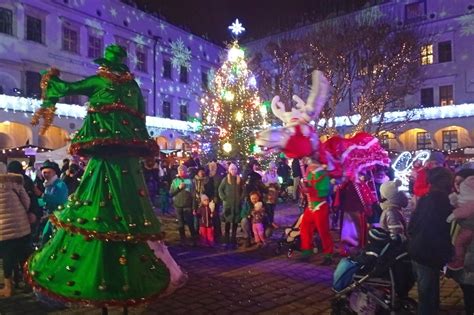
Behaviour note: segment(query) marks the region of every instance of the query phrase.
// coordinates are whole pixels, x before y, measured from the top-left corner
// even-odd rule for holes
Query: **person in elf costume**
[[[313,241],[315,229],[319,233],[322,243],[324,257],[323,262],[324,265],[331,264],[334,245],[330,232],[329,225],[329,206],[327,202],[327,198],[330,192],[330,179],[327,172],[321,164],[314,162],[308,166],[305,177],[303,189],[307,199],[307,206],[304,211],[300,228],[301,234],[301,248],[303,256],[306,257],[312,254],[314,245]]]
[[[65,82],[59,78],[59,70],[53,69],[43,73],[41,83],[43,104],[34,115],[32,123],[37,125],[41,119],[45,120],[40,132],[44,133],[53,120],[56,102],[62,97],[69,95],[85,95],[89,97],[87,112],[83,125],[71,141],[70,154],[91,157],[79,186],[62,210],[53,213],[49,219],[58,229],[52,239],[30,257],[25,266],[26,278],[38,293],[66,302],[81,303],[103,307],[116,305],[125,307],[148,301],[158,297],[166,290],[170,281],[170,273],[163,261],[154,254],[146,242],[162,240],[159,222],[152,210],[139,158],[158,153],[158,146],[149,136],[145,124],[145,107],[140,88],[124,62],[127,52],[117,44],[106,47],[104,57],[94,61],[99,65],[97,74],[76,82]]]

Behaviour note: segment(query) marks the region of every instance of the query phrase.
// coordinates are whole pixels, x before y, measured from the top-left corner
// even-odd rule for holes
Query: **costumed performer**
[[[139,157],[153,156],[159,152],[158,147],[148,134],[145,123],[145,105],[140,88],[124,62],[127,53],[120,45],[110,45],[105,50],[104,58],[94,60],[99,66],[97,74],[76,82],[65,82],[59,78],[59,70],[51,69],[43,74],[41,82],[43,103],[33,117],[32,124],[38,124],[42,118],[44,123],[40,131],[42,135],[53,122],[56,102],[62,97],[69,95],[84,95],[89,97],[87,113],[82,127],[71,141],[70,154],[91,157],[77,191],[70,196],[67,205],[51,215],[50,219],[58,231],[45,246],[31,256],[25,266],[26,277],[37,293],[65,302],[80,303],[99,307],[116,306],[126,307],[153,300],[163,294],[170,284],[170,272],[162,260],[156,257],[146,242],[161,240],[163,236],[159,221],[154,214],[147,191],[142,169],[139,163]]]

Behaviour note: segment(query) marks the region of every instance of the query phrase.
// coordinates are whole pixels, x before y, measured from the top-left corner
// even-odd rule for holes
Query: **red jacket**
[[[416,179],[414,184],[413,191],[415,196],[420,197],[424,196],[429,192],[430,186],[428,182],[427,168],[423,167],[417,172]]]

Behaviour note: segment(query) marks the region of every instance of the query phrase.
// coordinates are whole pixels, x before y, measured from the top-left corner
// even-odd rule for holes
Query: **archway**
[[[185,141],[179,138],[176,138],[175,143],[175,149],[178,149],[185,150],[185,143],[186,145]]]
[[[400,135],[399,138],[404,150],[410,151],[428,149],[434,147],[432,136],[430,132],[424,129],[418,128],[414,128],[407,130]]]
[[[437,130],[434,134],[434,138],[438,145],[438,149],[447,150],[455,150],[455,149],[467,146],[472,146],[472,141],[469,132],[466,128],[459,126],[449,126]]]
[[[65,146],[68,142],[68,132],[65,130],[56,126],[50,126],[44,135],[39,135],[38,142],[39,146],[51,149],[57,149]]]
[[[5,133],[0,133],[0,149],[4,149],[8,148],[15,147],[13,139],[7,134]]]
[[[155,138],[156,143],[157,143],[161,150],[165,150],[168,149],[168,142],[167,138],[163,136],[160,136]]]
[[[26,125],[14,122],[6,121],[0,123],[0,133],[7,135],[9,140],[5,140],[6,142],[0,145],[0,148],[4,148],[10,147],[17,147],[25,145],[28,143],[32,143],[32,132],[31,128]],[[3,139],[7,139],[5,136]]]

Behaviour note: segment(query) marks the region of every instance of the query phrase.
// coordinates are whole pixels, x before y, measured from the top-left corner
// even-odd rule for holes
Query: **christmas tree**
[[[44,120],[43,133],[52,122],[56,103],[60,97],[68,95],[85,95],[89,97],[88,113],[81,128],[71,141],[70,150],[72,154],[91,157],[77,191],[69,197],[69,201],[49,218],[58,230],[52,239],[30,257],[25,267],[27,279],[37,292],[66,302],[82,303],[104,307],[111,305],[130,306],[156,298],[167,288],[170,278],[168,269],[162,261],[157,258],[146,242],[162,238],[159,222],[152,210],[138,157],[156,154],[159,148],[148,134],[145,124],[145,106],[139,87],[123,61],[126,57],[126,52],[121,46],[111,45],[106,48],[105,56],[94,61],[99,64],[98,74],[77,82],[68,82],[61,80],[57,68],[44,73],[41,83],[43,104],[35,114],[32,123],[37,125],[40,119]]]
[[[221,67],[217,70],[207,93],[202,98],[202,132],[201,136],[203,153],[209,157],[223,159],[236,158],[243,161],[252,153],[255,147],[255,132],[265,126],[266,107],[261,105],[258,95],[257,84],[255,77],[247,66],[244,50],[239,45],[237,39],[229,46],[227,58]],[[230,27],[236,36],[244,30],[236,19],[236,22]]]

